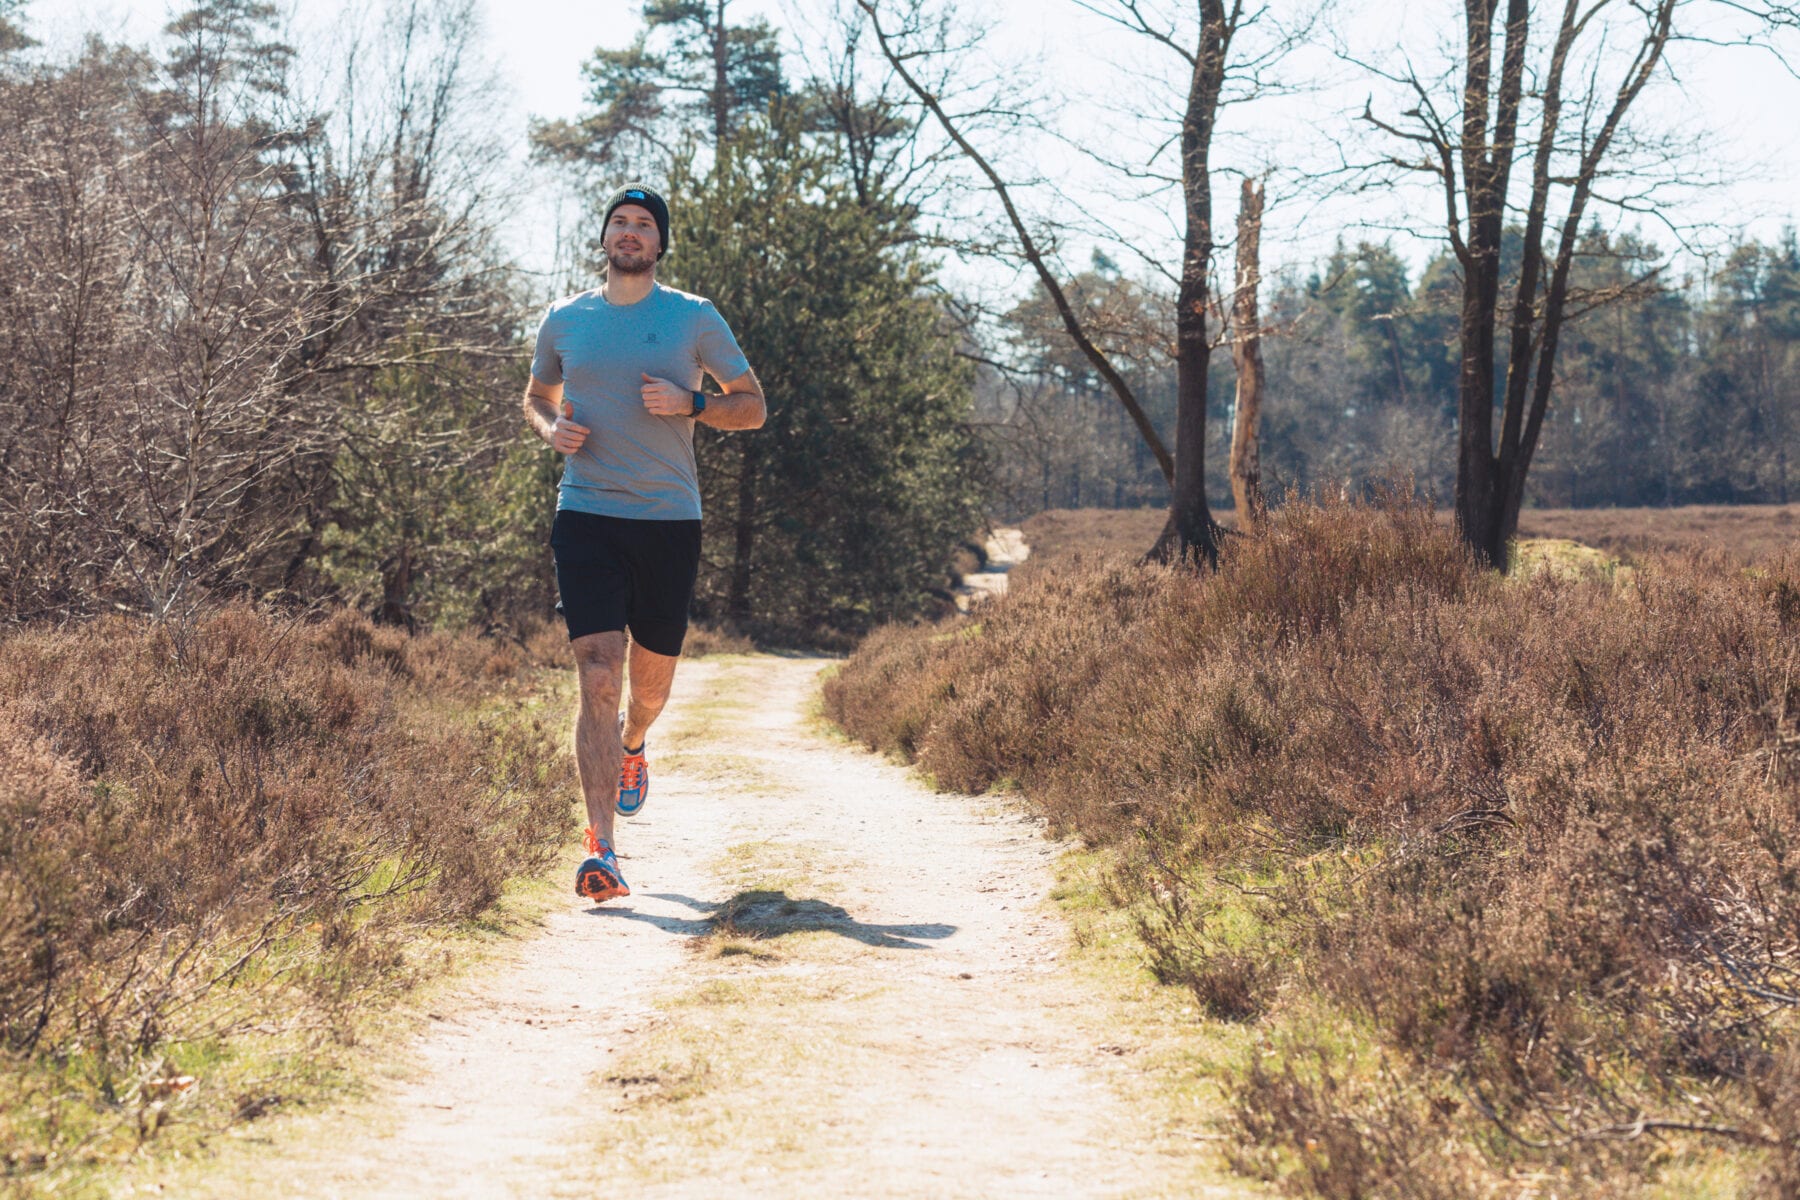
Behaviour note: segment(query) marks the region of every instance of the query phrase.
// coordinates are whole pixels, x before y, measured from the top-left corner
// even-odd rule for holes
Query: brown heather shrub
[[[828,678],[824,686],[827,711],[832,718],[872,748],[912,760],[917,758],[920,736],[940,705],[953,695],[953,682],[959,663],[958,647],[948,644],[958,633],[931,634],[930,627],[886,626],[867,637],[843,673]],[[993,782],[990,776],[971,786],[978,788]]]
[[[1630,561],[1661,554],[1682,554],[1700,550],[1722,553],[1742,563],[1760,563],[1793,549],[1800,534],[1800,505],[1746,505],[1724,506],[1693,505],[1659,508],[1526,509],[1520,515],[1520,536],[1569,538]]]
[[[240,606],[182,625],[106,619],[54,632],[17,632],[0,641],[0,1074],[0,1088],[46,1073],[73,1072],[58,1088],[89,1088],[103,1107],[123,1098],[144,1064],[178,1046],[296,1022],[333,1025],[370,994],[403,979],[404,944],[421,930],[462,920],[492,904],[508,877],[540,867],[571,825],[568,766],[552,734],[493,700],[533,665],[530,648],[463,635],[408,636],[344,611],[314,626],[272,620]],[[42,1163],[56,1133],[0,1113],[0,1161]]]
[[[1789,1033],[1800,1006],[1800,775],[1791,763],[1800,711],[1800,560],[1776,557],[1754,572],[1705,554],[1650,562],[1627,583],[1550,575],[1504,579],[1476,570],[1432,513],[1400,498],[1374,505],[1285,505],[1262,537],[1234,539],[1216,575],[1068,559],[982,611],[979,628],[884,631],[827,684],[827,711],[863,741],[912,755],[944,786],[979,789],[1009,777],[1060,827],[1121,848],[1120,890],[1134,901],[1150,965],[1220,1017],[1273,1022],[1306,1006],[1337,1015],[1342,1034],[1294,1033],[1277,1059],[1245,1064],[1235,1096],[1243,1130],[1263,1147],[1244,1160],[1304,1193],[1334,1196],[1450,1196],[1560,1179],[1566,1194],[1631,1194],[1688,1147],[1729,1147],[1767,1195],[1800,1195],[1800,1050]],[[1365,1044],[1363,1065],[1344,1065],[1341,1041]]]

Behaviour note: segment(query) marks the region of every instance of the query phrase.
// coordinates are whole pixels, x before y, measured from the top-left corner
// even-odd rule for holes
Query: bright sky
[[[1709,133],[1694,171],[1727,171],[1734,181],[1678,199],[1668,210],[1678,223],[1709,222],[1726,232],[1772,238],[1800,218],[1800,83],[1765,52],[1684,45],[1678,49],[1682,86],[1657,88],[1644,107],[1657,123]],[[1148,81],[1180,80],[1174,57],[1111,31],[1069,0],[982,0],[995,25],[988,47],[1000,60],[1040,59],[1044,70],[1030,75],[1076,133],[1096,141],[1110,118],[1099,111],[1109,95],[1151,104]],[[513,95],[508,110],[494,113],[523,154],[527,116],[574,116],[582,109],[582,64],[596,46],[623,46],[637,29],[636,6],[626,0],[481,0],[488,32],[485,44]],[[1250,158],[1272,146],[1293,146],[1311,161],[1323,161],[1331,132],[1351,133],[1371,85],[1341,61],[1319,52],[1296,67],[1315,82],[1312,93],[1246,105],[1233,120],[1245,138],[1224,143],[1214,161],[1254,166]],[[1264,231],[1266,271],[1282,264],[1309,265],[1325,255],[1336,237],[1380,239],[1405,226],[1429,232],[1442,203],[1424,191],[1273,206]],[[31,32],[54,47],[71,45],[86,30],[139,42],[151,39],[171,8],[164,0],[31,0],[23,15]],[[1381,56],[1404,34],[1408,45],[1430,47],[1449,30],[1423,27],[1419,4],[1395,5],[1377,0],[1338,0],[1339,28],[1366,40],[1349,48],[1365,56]],[[522,264],[546,270],[555,248],[554,217],[527,205],[509,224],[506,238]],[[760,13],[784,31],[798,29],[823,0],[732,0],[734,20]],[[1172,222],[1153,208],[1127,204],[1127,237],[1172,248]],[[337,0],[290,0],[302,25],[335,12]],[[1400,233],[1395,246],[1416,263],[1435,249],[1436,242]],[[1629,218],[1625,223],[1670,248],[1674,238],[1652,220]],[[1235,182],[1223,180],[1216,189],[1223,222],[1235,208]],[[1077,181],[1094,175],[1068,159],[1049,172]],[[1097,192],[1093,204],[1120,203]],[[1699,260],[1687,259],[1682,270],[1700,270]],[[1086,266],[1082,252],[1069,265]]]

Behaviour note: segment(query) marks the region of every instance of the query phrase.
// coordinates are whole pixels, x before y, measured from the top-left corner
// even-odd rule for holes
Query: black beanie
[[[609,200],[602,221],[603,231],[616,209],[622,205],[631,204],[643,207],[651,213],[659,231],[659,260],[667,251],[671,243],[669,214],[667,204],[660,195],[641,184],[631,183],[619,189]]]

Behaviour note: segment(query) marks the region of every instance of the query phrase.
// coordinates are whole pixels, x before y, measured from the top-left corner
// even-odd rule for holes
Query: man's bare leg
[[[613,845],[616,800],[622,754],[617,722],[625,661],[625,634],[619,630],[581,636],[571,642],[576,659],[580,695],[575,730],[576,757],[590,826],[598,837]]]
[[[623,747],[641,747],[650,727],[660,714],[669,697],[678,657],[659,654],[634,642],[630,645],[626,716],[622,737]]]

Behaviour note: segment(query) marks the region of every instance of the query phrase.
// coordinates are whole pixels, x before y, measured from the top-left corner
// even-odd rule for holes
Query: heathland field
[[[1657,508],[1524,509],[1520,516],[1521,539],[1569,539],[1629,562],[1648,555],[1710,549],[1748,562],[1766,558],[1789,548],[1800,533],[1800,505],[1685,506]],[[1154,541],[1166,518],[1165,509],[1051,509],[1024,520],[1020,526],[1037,565],[1073,551],[1140,553]],[[1235,524],[1232,513],[1215,514],[1228,526]]]
[[[523,642],[380,629],[348,611],[309,625],[233,606],[190,621],[98,620],[69,629],[8,632],[0,647],[0,866],[0,1189],[21,1194],[95,1195],[101,1174],[160,1150],[183,1152],[338,1086],[347,1048],[370,1032],[383,1006],[466,950],[516,880],[542,870],[570,834],[571,767],[540,711],[539,667],[561,645],[543,637]]]
[[[1527,529],[1617,549],[1538,539],[1510,577],[1477,569],[1438,513],[1398,498],[1374,505],[1289,503],[1205,574],[1139,564],[1162,514],[1049,512],[1024,523],[1034,549],[1005,592],[963,617],[880,629],[846,660],[758,652],[705,632],[655,744],[656,800],[619,833],[633,896],[597,907],[566,896],[577,822],[563,725],[575,697],[559,630],[515,640],[384,630],[346,612],[312,623],[231,607],[191,620],[15,632],[0,642],[0,741],[19,769],[0,783],[0,1186],[17,1195],[587,1195],[593,1163],[628,1143],[608,1177],[636,1196],[1110,1196],[1785,1196],[1800,1190],[1799,871],[1800,559],[1775,545],[1788,511],[1535,514]],[[912,771],[851,746],[813,715],[822,676],[824,717]]]
[[[827,712],[860,739],[913,761],[944,789],[1011,791],[1107,863],[1105,896],[1132,920],[1144,958],[1160,979],[1187,988],[1213,1028],[1240,1030],[1245,1049],[1221,1063],[1228,1114],[1220,1128],[1237,1170],[1306,1196],[1793,1195],[1800,1186],[1800,1044],[1794,1040],[1800,917],[1800,782],[1791,763],[1800,698],[1800,559],[1778,545],[1792,510],[1530,513],[1525,529],[1617,547],[1630,569],[1606,553],[1528,553],[1510,577],[1476,568],[1440,516],[1403,498],[1374,506],[1288,503],[1260,536],[1229,540],[1216,575],[1140,565],[1162,514],[1050,512],[1024,523],[1035,552],[1007,596],[958,626],[891,628],[870,638],[826,687]]]
[[[1155,985],[1137,964],[1124,914],[1104,903],[1088,856],[1063,854],[1018,805],[934,792],[909,771],[847,743],[815,719],[821,656],[728,652],[683,665],[682,687],[653,736],[654,797],[617,835],[633,895],[597,906],[566,892],[577,855],[568,761],[538,718],[568,711],[575,690],[552,635],[521,646],[373,630],[354,617],[299,627],[234,611],[192,630],[193,643],[121,624],[94,629],[90,647],[53,634],[5,642],[0,671],[21,701],[6,732],[36,753],[31,776],[1,792],[5,849],[6,1014],[13,1053],[0,1062],[0,1196],[588,1197],[598,1162],[612,1190],[643,1197],[1239,1196],[1247,1193],[1194,1122],[1217,1114],[1211,1046],[1184,991]]]

